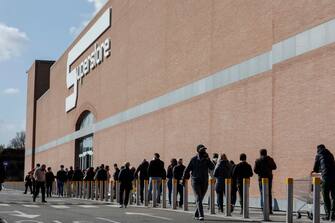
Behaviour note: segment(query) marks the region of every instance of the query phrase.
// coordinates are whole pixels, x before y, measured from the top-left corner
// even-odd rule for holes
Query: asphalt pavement
[[[3,190],[0,194],[0,217],[3,222],[14,223],[88,223],[101,223],[108,222],[117,223],[166,222],[164,223],[173,222],[199,222],[195,220],[194,221],[192,212],[175,211],[149,208],[132,206],[125,208],[120,208],[114,204],[102,202],[78,199],[64,198],[49,198],[47,203],[41,203],[39,198],[37,198],[37,202],[33,203],[31,195],[24,195],[21,191],[7,190]],[[243,221],[228,220],[218,216],[206,216],[205,222],[241,222]]]

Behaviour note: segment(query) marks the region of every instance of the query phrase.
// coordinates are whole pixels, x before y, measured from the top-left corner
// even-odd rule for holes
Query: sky
[[[26,122],[26,111],[27,71],[36,59],[45,60],[57,60],[66,49],[99,9],[104,5],[107,0],[4,0],[0,0],[0,144],[8,145],[10,139],[14,137],[16,132],[25,130]]]

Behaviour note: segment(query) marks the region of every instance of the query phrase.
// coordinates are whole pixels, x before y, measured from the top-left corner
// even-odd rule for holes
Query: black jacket
[[[137,177],[139,172],[139,176],[141,180],[145,180],[148,179],[148,172],[149,162],[147,161],[143,161],[138,167],[135,172],[135,176]]]
[[[6,176],[5,172],[5,169],[2,163],[0,161],[0,183],[3,183],[6,177],[5,174]]]
[[[228,160],[220,160],[217,164],[214,170],[214,177],[218,179],[218,181],[220,181],[231,177],[232,173],[232,166]]]
[[[74,180],[72,179],[74,174],[74,170],[69,170],[67,174],[68,180],[70,181]]]
[[[160,177],[164,179],[166,178],[166,172],[164,168],[164,162],[159,159],[155,159],[151,161],[150,162],[148,170],[148,173],[149,177]]]
[[[327,149],[318,149],[317,154],[315,158],[315,161],[313,171],[319,173],[321,173],[322,179],[323,180],[329,182],[335,183],[335,163],[333,154]]]
[[[173,169],[173,178],[179,180],[181,180],[186,167],[183,165],[176,165]]]
[[[114,181],[118,181],[119,176],[120,172],[120,170],[121,169],[117,168],[114,173],[113,176]]]
[[[167,179],[172,179],[173,177],[173,170],[176,165],[174,165],[170,164],[167,169],[167,176],[166,174]]]
[[[262,180],[260,179],[265,178],[272,179],[273,177],[272,171],[277,169],[276,163],[274,161],[270,156],[265,156],[260,158],[255,161],[254,172],[259,175],[259,180]]]
[[[62,182],[66,182],[67,180],[67,174],[65,170],[59,170],[56,175],[57,180]]]
[[[84,176],[82,171],[80,169],[76,169],[78,170],[75,170],[72,180],[75,181],[82,181]]]
[[[94,174],[94,169],[89,169],[89,171],[88,169],[84,178],[84,180],[89,181],[93,181],[94,180],[95,172]]]
[[[185,179],[189,178],[190,171],[191,173],[191,178],[194,183],[208,183],[208,176],[209,170],[214,170],[215,167],[211,160],[208,158],[202,158],[198,155],[195,155],[190,161],[184,172],[183,179]]]
[[[46,172],[45,176],[46,178],[46,183],[48,184],[52,184],[54,182],[55,178],[55,177],[53,173],[54,172]]]
[[[129,168],[125,168],[121,170],[119,175],[118,177],[120,184],[120,186],[130,190],[132,189],[132,181],[134,180],[134,176],[130,169]]]
[[[107,171],[105,169],[101,168],[99,168],[99,169],[96,173],[95,178],[94,176],[94,180],[102,181],[106,181],[107,179]]]
[[[243,178],[251,178],[253,175],[253,173],[251,165],[246,162],[239,162],[241,163],[237,164],[233,170],[232,175],[235,180],[236,178],[236,183],[240,185],[243,184]]]

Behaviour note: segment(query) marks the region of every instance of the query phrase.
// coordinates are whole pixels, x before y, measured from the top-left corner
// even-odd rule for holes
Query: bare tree
[[[23,131],[16,133],[16,137],[10,140],[10,142],[8,146],[9,148],[18,149],[24,149],[25,147],[25,132]]]

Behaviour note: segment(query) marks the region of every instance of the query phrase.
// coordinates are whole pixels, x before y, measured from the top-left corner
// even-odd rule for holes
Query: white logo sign
[[[95,69],[99,65],[104,61],[104,59],[109,57],[111,53],[111,40],[112,39],[108,38],[100,44],[94,44],[94,50],[75,68],[71,70],[71,65],[100,37],[111,25],[111,8],[106,11],[75,45],[68,54],[67,65],[67,69],[66,84],[68,89],[73,88],[73,93],[66,98],[65,105],[65,111],[68,112],[75,108],[77,103],[78,93],[78,82],[83,79],[83,77],[89,74],[91,70]]]

